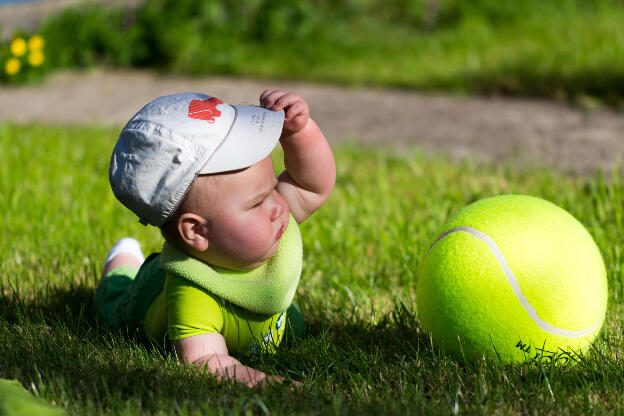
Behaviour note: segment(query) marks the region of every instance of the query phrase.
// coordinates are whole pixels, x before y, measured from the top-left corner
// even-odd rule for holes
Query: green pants
[[[108,325],[115,329],[142,330],[142,323],[148,308],[164,287],[166,273],[159,267],[157,255],[152,254],[145,261],[139,269],[128,266],[123,266],[113,269],[102,278],[96,290],[95,297],[95,303],[98,314]]]

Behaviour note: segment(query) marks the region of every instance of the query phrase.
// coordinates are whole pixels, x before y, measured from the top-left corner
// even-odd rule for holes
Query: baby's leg
[[[124,238],[116,243],[109,253],[104,266],[101,279],[96,289],[94,300],[98,315],[113,328],[121,328],[128,327],[134,316],[128,312],[129,292],[136,276],[144,260],[138,241],[131,238]]]
[[[135,267],[138,270],[145,259],[141,250],[139,242],[132,238],[123,238],[117,242],[113,248],[109,252],[103,269],[102,276],[106,275],[110,271],[118,267],[123,266]]]

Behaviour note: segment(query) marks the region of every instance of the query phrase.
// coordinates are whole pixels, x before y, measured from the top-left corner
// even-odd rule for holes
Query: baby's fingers
[[[305,116],[308,110],[306,104],[302,101],[295,101],[295,102],[285,107],[285,120],[288,121],[293,120],[300,116]],[[278,109],[274,111],[279,111]]]
[[[260,97],[260,105],[265,108],[269,109],[273,109],[273,107],[280,97],[288,93],[284,91],[280,90],[272,90],[268,89],[263,92]],[[275,110],[278,111],[280,110]]]
[[[275,383],[288,388],[288,389],[292,391],[296,391],[300,390],[303,386],[301,382],[294,380],[290,379],[286,379],[282,377],[276,376],[270,376],[267,380],[268,383]]]
[[[303,384],[300,382],[295,380],[289,379],[285,381],[285,383],[289,383],[293,385],[289,388],[292,390],[299,390],[302,388]]]
[[[275,111],[286,110],[287,108],[287,114],[290,110],[292,108],[298,109],[298,112],[304,111],[308,108],[304,100],[299,96],[295,94],[291,93],[285,93],[277,98],[277,99],[272,105],[271,109]]]

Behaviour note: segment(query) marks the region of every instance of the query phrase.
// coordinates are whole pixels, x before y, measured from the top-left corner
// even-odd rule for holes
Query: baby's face
[[[209,220],[210,225],[208,250],[200,253],[200,259],[208,263],[227,268],[243,270],[259,267],[277,251],[281,237],[289,223],[289,209],[285,200],[276,190],[277,183],[271,158],[269,156],[256,164],[241,171],[216,176],[210,190],[211,200],[201,210],[200,214]]]

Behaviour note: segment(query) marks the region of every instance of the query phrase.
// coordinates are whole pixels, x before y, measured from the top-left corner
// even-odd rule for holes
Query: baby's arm
[[[291,212],[298,223],[302,222],[324,203],[334,187],[336,171],[334,158],[330,147],[316,123],[309,116],[309,109],[307,103],[297,95],[278,90],[265,90],[260,97],[260,104],[264,107],[276,111],[285,110],[285,118],[283,130],[280,140],[284,153],[284,159],[286,170],[280,175],[277,190],[287,201]]]
[[[281,377],[275,376],[268,376],[264,373],[244,365],[234,358],[229,355],[224,337],[218,333],[210,333],[192,336],[171,342],[175,352],[180,362],[187,364],[192,364],[206,366],[212,373],[216,375],[219,381],[224,380],[231,379],[251,387],[262,385],[270,381],[281,382],[285,380]]]

